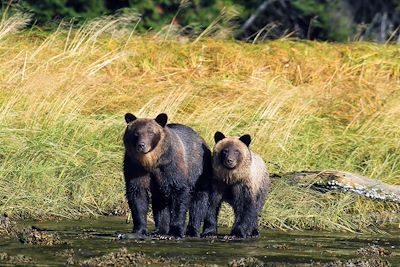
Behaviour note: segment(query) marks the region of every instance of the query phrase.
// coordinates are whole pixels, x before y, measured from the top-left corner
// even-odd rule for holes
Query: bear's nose
[[[137,144],[137,150],[139,151],[143,151],[145,149],[145,145],[144,142],[141,142]]]
[[[227,160],[228,165],[229,164],[233,164],[234,162],[234,160],[229,158]]]

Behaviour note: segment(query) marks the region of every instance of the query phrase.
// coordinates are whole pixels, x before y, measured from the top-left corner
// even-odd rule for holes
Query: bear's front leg
[[[171,195],[171,204],[170,213],[171,211],[170,222],[169,232],[168,234],[177,238],[184,238],[184,231],[186,218],[186,214],[190,200],[190,192],[189,187],[182,187],[178,188],[172,190]]]
[[[147,235],[147,218],[149,199],[148,192],[148,188],[142,186],[144,183],[143,179],[136,179],[131,180],[127,185],[127,189],[126,195],[127,193],[128,203],[132,214],[133,222],[133,233],[141,235]]]
[[[233,207],[235,215],[235,222],[232,228],[230,235],[237,238],[246,238],[252,236],[255,224],[257,224],[257,209],[255,204],[255,200],[250,188],[244,185],[237,185],[237,188],[234,189],[235,193],[233,198]]]
[[[129,207],[131,211],[132,215],[133,223],[133,233],[141,235],[147,235],[147,216],[149,200],[150,178],[149,174],[141,167],[137,165],[130,161],[127,155],[125,155],[124,164],[124,174],[126,190],[126,196],[128,200]]]

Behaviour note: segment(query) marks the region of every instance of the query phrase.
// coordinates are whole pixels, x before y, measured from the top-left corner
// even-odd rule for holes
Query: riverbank
[[[118,239],[119,233],[125,233],[130,231],[130,225],[125,223],[125,218],[113,216],[87,220],[67,220],[42,222],[26,221],[17,224],[17,227],[34,227],[39,234],[50,236],[57,236],[59,243],[35,243],[25,244],[12,237],[0,236],[0,243],[2,250],[0,257],[2,264],[47,265],[102,266],[110,265],[127,266],[180,266],[184,265],[199,266],[294,266],[298,267],[319,266],[323,267],[366,266],[376,267],[398,266],[400,262],[400,243],[398,239],[399,231],[393,228],[388,235],[376,234],[365,234],[331,233],[320,231],[294,231],[288,232],[269,230],[261,230],[261,238],[242,241],[225,241],[222,236],[214,240],[191,238],[180,240],[134,239]],[[221,228],[221,235],[229,233],[229,228]]]

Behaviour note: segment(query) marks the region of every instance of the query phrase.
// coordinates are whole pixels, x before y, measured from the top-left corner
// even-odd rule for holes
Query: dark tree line
[[[40,25],[57,23],[62,19],[69,19],[73,18],[78,21],[83,21],[104,15],[128,11],[132,9],[142,15],[139,30],[146,30],[151,29],[158,30],[162,27],[171,23],[199,30],[206,28],[220,13],[223,8],[236,9],[237,16],[228,27],[233,25],[238,29],[236,37],[240,39],[252,40],[256,38],[260,40],[277,38],[288,35],[293,37],[335,41],[362,40],[372,40],[378,42],[384,42],[390,40],[394,42],[400,42],[400,0],[260,0],[11,0],[12,4],[22,10],[32,13],[36,24]],[[3,11],[5,5],[9,4],[10,0],[3,0]]]
[[[278,38],[282,36],[288,35],[300,38],[328,40],[335,41],[360,40],[369,40],[380,42],[392,41],[400,43],[400,0],[383,0],[379,1],[371,0],[360,0],[356,1],[348,0],[338,0],[334,1],[326,0],[265,0],[260,4],[258,8],[245,22],[242,27],[241,38],[253,38],[256,34],[260,38]]]

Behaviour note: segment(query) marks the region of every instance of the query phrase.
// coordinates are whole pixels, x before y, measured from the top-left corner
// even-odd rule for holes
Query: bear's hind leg
[[[223,193],[214,188],[209,197],[209,204],[208,209],[204,222],[204,229],[202,235],[202,237],[215,237],[217,234],[217,221],[220,208],[222,203],[223,197]]]
[[[171,194],[170,219],[169,235],[173,236],[177,238],[183,238],[184,235],[186,216],[190,200],[190,192],[189,187],[183,187],[175,190],[175,192]]]
[[[194,194],[190,205],[189,212],[189,223],[187,227],[186,235],[189,236],[193,237],[197,237],[201,234],[199,233],[201,225],[203,223],[208,207],[208,192],[204,191],[200,191],[198,192],[194,192]]]
[[[265,184],[263,188],[260,190],[258,192],[256,196],[256,204],[255,202],[256,209],[256,213],[254,214],[253,229],[251,232],[251,238],[258,238],[260,234],[258,229],[258,225],[259,217],[261,213],[265,203],[266,198],[268,191],[267,184]]]

